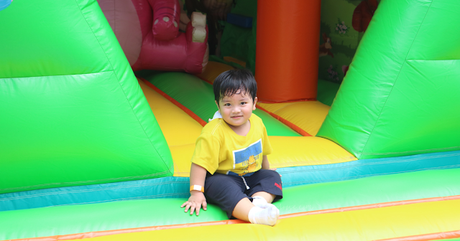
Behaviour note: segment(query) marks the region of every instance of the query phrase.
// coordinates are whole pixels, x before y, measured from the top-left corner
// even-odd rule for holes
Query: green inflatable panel
[[[29,0],[25,1],[15,1],[6,9],[0,12],[0,174],[0,193],[4,193],[45,188],[102,183],[171,176],[173,172],[172,158],[163,135],[124,55],[96,0]]]
[[[460,113],[459,109],[460,97],[460,33],[457,29],[457,24],[460,20],[460,1],[456,0],[382,0],[364,36],[344,81],[325,121],[317,135],[333,140],[361,159],[377,158],[456,150],[460,150]]]
[[[220,42],[221,56],[230,56],[245,62],[248,69],[255,73],[256,42],[257,8],[257,0],[236,0],[230,13],[252,18],[252,28],[246,28],[225,22],[225,25]]]
[[[199,216],[187,214],[180,207],[188,198],[161,198],[151,199],[131,200],[80,205],[68,205],[0,212],[0,240],[41,237],[111,230],[182,224],[194,224],[202,222],[219,221],[228,219],[224,211],[212,204],[208,204],[208,211],[201,210]],[[312,184],[285,188],[283,190],[284,198],[274,204],[279,208],[281,215],[302,212],[324,210],[373,204],[430,198],[455,196],[460,194],[460,169],[444,169],[376,176],[344,181]]]

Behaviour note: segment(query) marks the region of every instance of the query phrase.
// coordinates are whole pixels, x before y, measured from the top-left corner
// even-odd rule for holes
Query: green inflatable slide
[[[0,193],[14,192],[45,188],[102,183],[171,176],[173,169],[171,154],[161,131],[116,38],[96,1],[60,1],[42,0],[38,6],[27,1],[16,1],[9,7],[0,12]],[[16,13],[14,9],[21,9],[21,14]]]
[[[371,25],[365,34],[328,115],[318,134],[340,144],[359,159],[380,158],[459,150],[460,146],[460,94],[460,32],[452,27],[452,23],[460,20],[457,1],[381,1]]]

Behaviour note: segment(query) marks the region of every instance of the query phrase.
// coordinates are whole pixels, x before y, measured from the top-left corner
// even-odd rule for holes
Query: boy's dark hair
[[[232,96],[240,90],[251,95],[253,102],[256,96],[257,90],[257,84],[253,75],[252,72],[246,69],[232,69],[234,70],[229,70],[222,73],[216,78],[213,84],[213,88],[215,97],[215,101],[218,103],[224,96]]]

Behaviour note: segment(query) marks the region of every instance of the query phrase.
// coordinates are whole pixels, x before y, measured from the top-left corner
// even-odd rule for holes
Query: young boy
[[[226,71],[218,76],[213,85],[215,99],[218,109],[214,118],[204,127],[200,136],[197,140],[192,162],[190,177],[190,186],[191,197],[180,207],[185,207],[185,213],[189,210],[191,215],[195,212],[198,216],[201,208],[207,209],[207,200],[211,203],[215,203],[226,212],[229,218],[233,217],[256,224],[275,225],[279,215],[279,210],[271,203],[282,198],[282,190],[280,174],[270,168],[267,156],[272,151],[265,128],[260,118],[251,114],[256,107],[257,99],[256,95],[257,85],[251,71],[238,69]]]

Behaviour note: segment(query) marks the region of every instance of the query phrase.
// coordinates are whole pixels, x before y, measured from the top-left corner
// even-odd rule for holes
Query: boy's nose
[[[239,113],[240,112],[240,108],[236,107],[234,108],[233,108],[232,112],[235,113]]]

